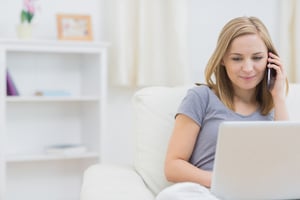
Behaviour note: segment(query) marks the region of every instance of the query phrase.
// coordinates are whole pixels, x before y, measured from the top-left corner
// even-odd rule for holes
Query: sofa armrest
[[[119,199],[126,200],[154,200],[154,196],[144,183],[141,177],[137,174],[133,168],[125,166],[112,165],[104,164],[97,164],[91,166],[84,172],[82,188],[81,189],[81,200],[121,200]]]

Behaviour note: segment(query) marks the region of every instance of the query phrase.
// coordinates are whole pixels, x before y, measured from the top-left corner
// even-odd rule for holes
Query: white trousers
[[[157,195],[156,200],[220,200],[212,194],[209,189],[196,183],[188,182],[183,182],[181,183],[177,183],[168,187],[164,189]]]

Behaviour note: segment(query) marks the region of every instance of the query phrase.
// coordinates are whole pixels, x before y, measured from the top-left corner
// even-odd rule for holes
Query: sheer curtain
[[[300,8],[300,2],[296,0],[282,0],[280,6],[281,10],[280,25],[280,52],[284,62],[287,68],[287,74],[290,82],[300,82],[300,57],[299,59],[300,53],[300,14],[299,16]]]
[[[187,0],[110,0],[109,6],[110,10],[105,12],[108,14],[109,30],[109,39],[112,43],[110,61],[110,81],[114,85],[134,87],[154,85],[166,85],[170,86],[175,85],[184,84],[188,82],[189,74],[189,68],[187,62]]]

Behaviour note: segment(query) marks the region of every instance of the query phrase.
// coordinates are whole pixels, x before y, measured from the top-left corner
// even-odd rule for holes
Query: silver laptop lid
[[[256,199],[300,199],[300,122],[283,121],[271,122],[256,121],[254,122],[225,122],[220,125],[219,130],[211,189],[214,194],[222,199],[238,200],[249,199],[253,200]]]

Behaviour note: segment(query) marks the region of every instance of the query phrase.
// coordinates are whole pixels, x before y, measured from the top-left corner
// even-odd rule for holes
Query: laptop
[[[286,121],[254,121],[250,122],[224,122],[220,124],[216,150],[216,154],[213,172],[211,190],[213,194],[223,200],[246,200],[291,199],[300,199],[300,122]]]

